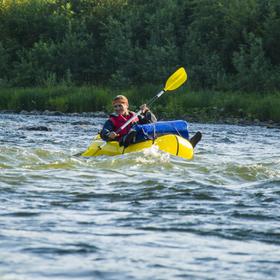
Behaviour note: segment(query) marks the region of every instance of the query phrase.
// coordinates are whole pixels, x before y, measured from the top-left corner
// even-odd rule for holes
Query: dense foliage
[[[0,87],[52,86],[63,83],[70,85],[108,85],[115,88],[127,87],[131,85],[138,86],[144,83],[159,84],[180,65],[185,66],[190,76],[189,85],[192,89],[231,90],[254,92],[279,91],[280,71],[280,0],[152,0],[148,1],[140,0],[0,0]]]

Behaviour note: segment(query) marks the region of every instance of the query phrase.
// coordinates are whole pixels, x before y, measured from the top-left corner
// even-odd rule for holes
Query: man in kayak
[[[136,113],[128,110],[129,106],[128,100],[125,96],[121,95],[117,95],[113,100],[114,113],[110,114],[109,119],[105,123],[101,131],[100,135],[103,140],[108,141],[116,140],[119,141],[120,145],[126,147],[133,142],[136,134],[135,130],[131,129],[133,125],[137,123],[140,124],[144,124],[153,123],[157,121],[155,115],[150,111],[148,107],[144,104],[140,106],[141,114],[136,117]],[[122,130],[118,131],[121,127],[127,121],[133,117],[136,118],[127,126]]]
[[[115,112],[110,115],[108,120],[105,123],[101,131],[100,135],[103,140],[107,141],[111,141],[115,140],[119,141],[120,145],[126,147],[135,141],[136,131],[133,129],[131,129],[136,123],[141,124],[155,123],[157,120],[154,114],[150,111],[148,107],[144,104],[140,106],[141,114],[136,117],[136,113],[128,110],[129,106],[128,100],[124,95],[119,95],[114,98],[112,103],[114,108]],[[199,131],[189,140],[193,147],[202,139],[202,135]],[[133,117],[136,118],[127,126],[122,130],[118,131],[121,127],[127,121]]]

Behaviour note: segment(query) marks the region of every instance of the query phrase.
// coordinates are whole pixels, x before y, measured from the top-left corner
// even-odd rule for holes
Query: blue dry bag
[[[179,135],[186,139],[189,139],[188,124],[186,121],[180,120],[176,120],[174,121],[160,121],[155,123],[140,125],[136,125],[132,128],[136,130],[137,134],[136,135],[136,142],[140,142],[149,139],[154,139],[161,135],[172,134]]]

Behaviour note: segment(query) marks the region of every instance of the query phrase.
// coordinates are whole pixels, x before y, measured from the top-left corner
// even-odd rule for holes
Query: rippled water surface
[[[194,161],[188,161],[165,154],[153,149],[114,157],[80,158],[72,155],[86,148],[103,123],[105,119],[58,116],[0,115],[0,280],[37,279],[217,279],[280,279],[280,130],[251,126],[190,124],[191,135],[198,130],[203,132],[203,140],[197,146]],[[46,126],[51,131],[33,131],[30,127]]]

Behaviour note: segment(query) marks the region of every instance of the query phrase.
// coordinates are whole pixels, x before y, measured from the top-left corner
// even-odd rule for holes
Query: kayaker
[[[128,126],[118,133],[116,133],[119,128],[129,119],[136,115],[136,113],[129,110],[129,103],[127,98],[123,95],[118,95],[113,99],[112,104],[114,109],[114,113],[110,114],[109,119],[105,123],[101,131],[100,135],[103,140],[108,141],[116,140],[120,142],[120,145],[126,147],[133,142],[136,133],[133,129],[131,130],[132,126],[137,123],[142,124],[153,123],[157,121],[155,115],[150,111],[148,107],[144,104],[140,106],[141,114],[137,116],[133,122],[128,125]]]
[[[128,99],[123,95],[117,95],[112,102],[114,109],[114,113],[110,114],[109,119],[105,123],[100,133],[101,138],[106,141],[110,141],[115,140],[119,141],[120,145],[127,147],[129,144],[134,143],[136,132],[134,129],[131,129],[136,123],[141,124],[155,123],[157,120],[154,114],[150,111],[148,107],[144,104],[140,106],[141,114],[135,118],[136,119],[132,122],[125,128],[117,134],[117,130],[129,119],[136,115],[136,113],[128,110],[129,106]],[[201,139],[203,135],[198,131],[194,136],[189,139],[190,142],[194,148]]]

